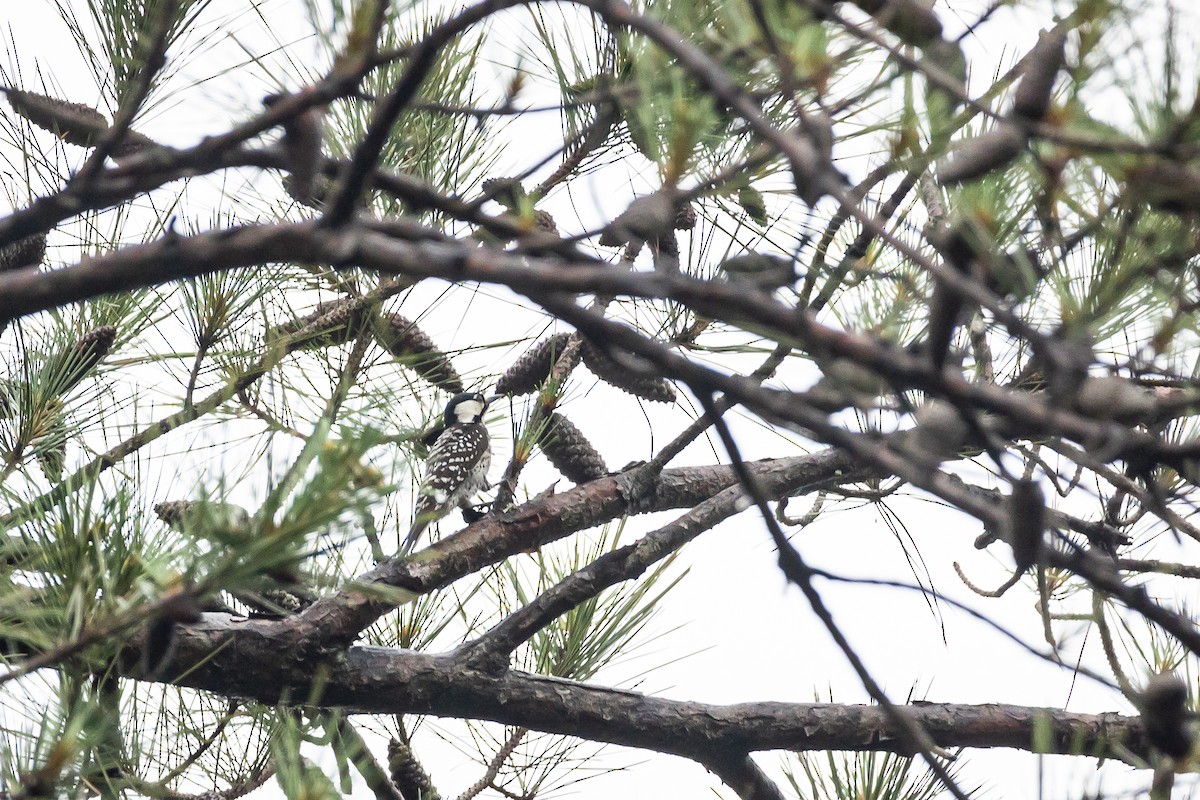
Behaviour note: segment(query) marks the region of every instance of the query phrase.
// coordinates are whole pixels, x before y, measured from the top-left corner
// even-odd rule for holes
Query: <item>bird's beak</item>
[[[507,395],[499,394],[493,394],[485,397],[485,403],[488,405],[497,400],[503,399]]]

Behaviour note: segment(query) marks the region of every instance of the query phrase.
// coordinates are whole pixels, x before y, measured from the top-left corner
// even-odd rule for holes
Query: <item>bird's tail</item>
[[[400,549],[399,556],[403,557],[408,555],[415,547],[417,541],[429,523],[429,519],[422,519],[419,514],[417,518],[413,523]]]

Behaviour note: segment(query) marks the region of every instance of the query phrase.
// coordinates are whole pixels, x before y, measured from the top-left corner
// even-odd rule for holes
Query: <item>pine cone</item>
[[[534,231],[538,232],[558,235],[559,231],[556,222],[551,214],[543,210],[535,209],[533,213],[534,219]]]
[[[5,92],[14,111],[36,125],[57,135],[63,140],[74,145],[87,148],[94,147],[98,141],[111,127],[107,118],[95,108],[83,104],[73,103],[36,93],[1,87],[0,91]],[[161,146],[157,142],[134,130],[127,130],[110,154],[119,164],[126,158],[151,148]]]
[[[92,147],[110,126],[105,116],[95,109],[84,104],[72,103],[48,96],[16,89],[6,88],[5,92],[14,111],[37,126],[54,133],[68,143],[84,147]]]
[[[268,332],[268,342],[274,342],[284,338],[288,338],[287,353],[302,349],[321,349],[350,342],[358,335],[371,317],[371,308],[356,298],[342,298],[319,303],[314,311],[301,318],[280,324]]]
[[[697,215],[691,203],[687,203],[679,208],[675,218],[674,226],[675,230],[692,230],[695,226],[697,222]]]
[[[960,141],[939,163],[937,173],[939,181],[947,187],[976,180],[1014,160],[1026,146],[1027,135],[1017,126],[1002,121],[990,130],[977,136]]]
[[[537,391],[550,374],[557,360],[566,350],[573,334],[560,332],[538,342],[517,360],[499,379],[495,388],[496,393],[513,396],[528,394]],[[570,369],[578,363],[580,352],[577,347]]]
[[[1033,120],[1042,120],[1050,107],[1055,80],[1065,61],[1066,36],[1063,32],[1047,31],[1040,34],[1038,42],[1028,54],[1022,78],[1014,94],[1013,112],[1019,116]]]
[[[203,519],[209,523],[213,534],[218,537],[231,541],[242,539],[247,535],[252,519],[250,513],[245,509],[235,504],[211,500],[178,500],[158,503],[153,508],[157,516],[174,531],[185,532],[189,525]]]
[[[153,506],[154,511],[161,521],[174,529],[178,529],[182,526],[184,517],[194,504],[192,500],[163,501]]]
[[[593,374],[611,385],[647,400],[658,402],[675,402],[676,392],[673,386],[663,378],[640,374],[618,363],[590,342],[585,341],[582,348],[583,362]],[[636,355],[626,353],[626,357],[636,361],[640,358]]]
[[[1044,496],[1037,484],[1031,480],[1019,480],[1014,483],[1008,501],[1009,516],[1006,537],[1012,549],[1017,573],[1022,574],[1037,564],[1040,555],[1044,546],[1043,539],[1045,533],[1047,513]]]
[[[0,272],[31,266],[38,266],[43,262],[46,250],[47,233],[38,233],[20,239],[0,248]]]
[[[452,394],[464,392],[463,383],[447,355],[439,350],[430,338],[413,322],[400,314],[392,313],[381,318],[376,328],[376,336],[379,343],[393,355],[403,359],[404,363],[432,384]]]
[[[39,445],[35,452],[36,457],[43,472],[48,479],[55,482],[60,481],[64,472],[66,456],[66,440],[62,439],[55,442]]]
[[[415,798],[419,797],[423,800],[442,800],[434,787],[431,779],[415,756],[407,742],[392,738],[387,748],[389,776],[404,798]]]
[[[88,332],[78,339],[68,353],[59,356],[57,363],[48,366],[48,374],[57,375],[60,387],[59,393],[67,392],[80,382],[91,370],[95,368],[110,350],[115,340],[117,331],[114,326],[105,325]]]
[[[518,210],[521,200],[526,197],[526,193],[519,179],[512,177],[486,178],[481,184],[481,189],[486,196],[502,205],[510,212],[514,212]]]
[[[162,147],[158,142],[135,130],[127,130],[121,141],[116,144],[111,153],[113,160],[120,164],[132,157],[153,148]]]
[[[545,427],[539,437],[539,444],[543,452],[554,467],[563,475],[576,484],[583,484],[605,476],[608,471],[603,459],[577,427],[558,412],[552,412],[547,419]]]

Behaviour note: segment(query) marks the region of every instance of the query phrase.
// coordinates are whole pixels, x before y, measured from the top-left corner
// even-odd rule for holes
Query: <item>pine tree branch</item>
[[[881,707],[833,704],[750,703],[725,706],[670,700],[511,670],[496,676],[483,675],[457,658],[402,650],[356,647],[315,674],[308,659],[297,659],[283,626],[259,620],[235,620],[225,615],[207,614],[200,623],[181,627],[177,663],[184,669],[177,684],[276,704],[281,698],[312,697],[313,680],[321,680],[320,705],[354,714],[420,714],[485,720],[540,731],[682,755],[702,762],[714,753],[772,750],[823,750],[882,751],[913,755],[913,751]],[[1147,755],[1149,746],[1139,718],[1110,713],[1092,715],[1009,705],[968,705],[921,703],[901,707],[907,716],[926,730],[937,747],[1003,747],[1028,750],[1044,730],[1049,752],[1122,758]]]
[[[611,586],[641,576],[651,565],[676,552],[685,544],[722,521],[738,513],[742,494],[738,487],[733,486],[696,505],[686,514],[664,527],[647,534],[635,543],[609,552],[568,576],[476,639],[459,648],[455,654],[482,671],[494,672],[508,669],[508,657],[517,647],[531,638],[557,618]]]
[[[530,548],[539,547],[572,534],[630,514],[692,507],[701,504],[737,482],[731,469],[724,466],[665,469],[650,494],[654,500],[633,503],[629,491],[630,474],[602,478],[560,494],[543,496],[503,514],[489,515],[408,559],[392,559],[353,580],[348,587],[314,605],[290,620],[294,635],[308,647],[336,650],[350,645],[367,626],[398,605]],[[766,490],[782,495],[829,481],[848,482],[864,479],[868,474],[855,470],[850,461],[837,451],[829,450],[809,456],[761,461],[752,466]],[[391,592],[370,591],[371,587],[393,587]]]
[[[787,796],[778,787],[758,766],[748,754],[740,755],[736,753],[716,755],[704,762],[704,766],[716,775],[743,800],[786,800]]]
[[[978,384],[938,372],[923,358],[898,351],[893,343],[827,327],[810,315],[761,294],[744,292],[737,287],[666,273],[633,273],[585,263],[563,270],[561,261],[476,250],[474,243],[405,243],[359,228],[326,233],[311,222],[244,227],[134,246],[43,275],[24,270],[0,274],[0,319],[10,319],[109,292],[126,291],[170,280],[272,261],[291,261],[303,264],[354,262],[394,274],[501,283],[536,300],[597,340],[619,334],[621,347],[644,357],[654,349],[653,361],[667,378],[706,381],[762,416],[815,429],[826,427],[824,415],[795,403],[795,393],[764,389],[691,362],[621,326],[607,326],[563,298],[563,294],[595,293],[676,300],[707,316],[738,325],[753,319],[755,328],[782,341],[796,341],[812,351],[848,358],[876,373],[895,386],[918,388],[966,407],[995,412],[1010,419],[1021,435],[1055,434],[1081,441],[1111,442],[1112,456],[1144,463],[1155,460],[1184,470],[1186,459],[1200,454],[1200,446],[1166,445],[1156,437],[1114,422],[1088,418],[1065,410],[1041,395]]]
[[[814,612],[849,662],[870,696],[878,703],[908,748],[922,756],[935,776],[958,800],[969,800],[944,764],[934,753],[935,743],[927,731],[890,700],[835,621],[827,605],[813,583],[811,570],[784,533],[768,507],[767,496],[741,456],[738,446],[726,422],[716,409],[712,395],[700,390],[698,398],[708,414],[713,417],[714,423],[739,479],[739,484],[757,507],[776,545],[780,568],[789,581],[799,587]]]

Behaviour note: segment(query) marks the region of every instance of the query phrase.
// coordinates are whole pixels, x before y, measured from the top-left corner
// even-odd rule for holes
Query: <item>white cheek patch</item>
[[[484,403],[473,400],[467,400],[458,404],[455,408],[455,414],[458,420],[463,423],[468,423],[472,422],[477,418],[482,415],[484,408]]]

